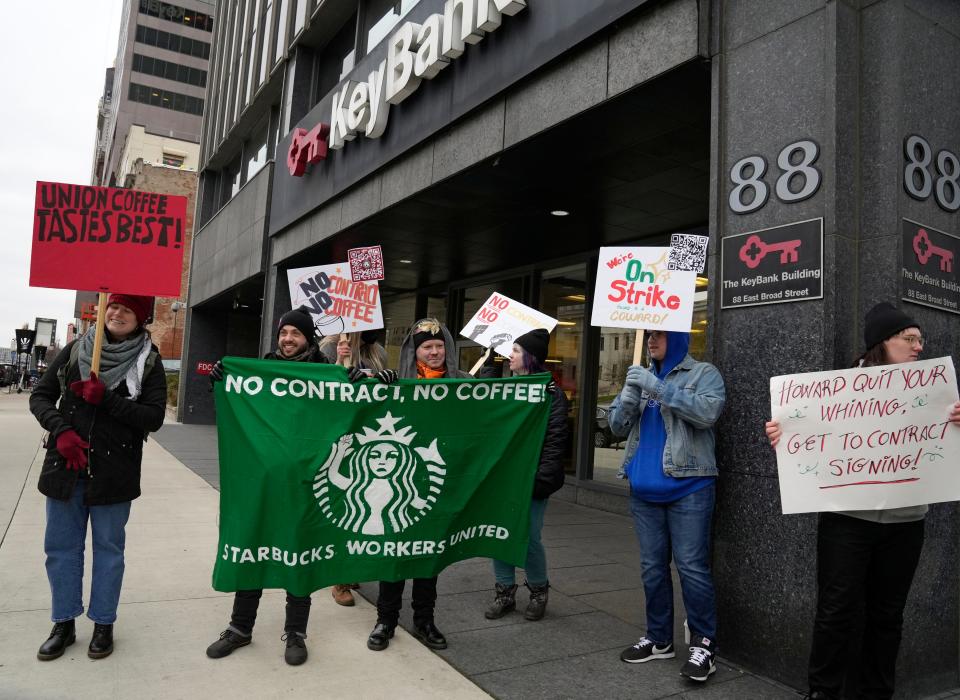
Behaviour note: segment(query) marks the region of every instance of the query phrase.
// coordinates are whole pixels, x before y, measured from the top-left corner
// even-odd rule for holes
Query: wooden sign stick
[[[94,347],[91,363],[91,373],[99,373],[100,360],[104,336],[105,322],[105,317],[108,295],[100,291],[98,301],[98,308],[96,321]]]
[[[476,372],[481,368],[484,363],[493,351],[491,346],[478,360],[469,372],[470,376],[476,376]]]
[[[636,332],[635,343],[632,365],[640,365],[645,340],[645,331],[641,329]]]

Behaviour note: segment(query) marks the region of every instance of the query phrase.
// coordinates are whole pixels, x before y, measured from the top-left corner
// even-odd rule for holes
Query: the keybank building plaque
[[[819,299],[823,296],[822,278],[823,262],[823,218],[816,219],[725,237],[721,243],[721,308],[727,308]]]
[[[960,238],[919,223],[905,219],[902,223],[902,255],[901,298],[906,301],[960,314],[960,279],[956,265],[960,252]]]

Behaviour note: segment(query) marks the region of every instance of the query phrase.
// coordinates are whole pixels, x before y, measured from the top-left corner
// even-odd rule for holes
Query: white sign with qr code
[[[671,244],[668,265],[668,270],[687,271],[694,271],[698,273],[704,273],[709,237],[699,235],[673,233],[671,237]]]

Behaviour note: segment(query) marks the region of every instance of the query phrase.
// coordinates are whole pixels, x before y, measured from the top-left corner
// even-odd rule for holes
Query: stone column
[[[903,189],[904,136],[922,133],[937,150],[960,148],[960,5],[932,0],[758,2],[716,0],[711,3],[714,134],[712,142],[711,257],[713,356],[726,381],[728,404],[719,426],[718,455],[722,471],[718,484],[715,554],[722,654],[753,669],[804,689],[816,595],[816,515],[781,515],[775,456],[764,436],[763,423],[769,416],[769,378],[775,375],[846,367],[862,350],[863,313],[879,300],[897,303],[918,319],[930,341],[926,356],[956,355],[960,346],[960,316],[899,301],[901,218],[908,217],[956,234],[960,228],[959,215],[908,197]],[[907,698],[958,685],[957,509],[953,503],[933,506],[927,522],[927,542],[906,611],[897,687]],[[823,299],[720,310],[720,241],[728,236],[820,217],[824,220]],[[798,202],[783,201],[773,192],[781,170],[776,160],[785,145],[811,139],[819,150],[814,166],[823,177],[815,195]],[[730,209],[731,169],[742,157],[760,155],[768,164],[763,180],[772,192],[764,207],[740,215]]]

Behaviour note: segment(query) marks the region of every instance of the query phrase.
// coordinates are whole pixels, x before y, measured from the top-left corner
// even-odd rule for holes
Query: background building
[[[383,245],[387,273],[382,289],[388,351],[394,354],[408,325],[425,314],[439,316],[456,332],[494,289],[564,321],[552,335],[548,361],[570,401],[574,435],[562,498],[625,513],[628,497],[624,483],[608,478],[621,456],[616,443],[598,446],[599,410],[618,390],[636,343],[635,335],[588,325],[599,246],[610,244],[666,245],[671,233],[709,231],[710,253],[694,333],[694,353],[718,366],[726,380],[729,400],[719,428],[719,478],[715,546],[722,650],[726,658],[803,688],[815,592],[815,516],[781,514],[775,458],[763,434],[771,376],[847,366],[862,348],[862,314],[879,300],[906,303],[928,337],[927,356],[960,354],[958,307],[910,296],[905,280],[910,222],[945,232],[942,245],[960,235],[960,191],[956,187],[960,126],[960,4],[931,0],[756,2],[745,0],[534,0],[497,3],[517,13],[464,31],[462,8],[493,5],[452,0],[265,0],[219,3],[203,136],[181,408],[184,422],[213,422],[212,396],[196,365],[227,355],[256,356],[273,344],[276,320],[289,308],[287,269],[345,260],[347,248],[371,244]],[[905,698],[959,685],[960,527],[956,503],[931,507],[924,552],[907,611],[898,685]],[[739,245],[741,234],[811,220],[819,223],[821,293],[803,301],[745,306],[724,302],[722,248]],[[431,24],[448,38],[449,62],[421,56],[420,70],[435,77],[408,81],[389,106],[381,99],[388,45],[405,23]],[[295,175],[299,146],[324,124],[334,133]],[[462,366],[469,367],[480,349],[462,337],[456,346]]]
[[[184,314],[180,314],[187,293],[200,146],[199,145],[213,26],[213,3],[201,0],[170,3],[157,0],[124,0],[116,64],[107,69],[104,92],[98,108],[97,137],[92,184],[186,196],[188,200],[181,298],[157,298],[151,331],[168,371],[179,371],[183,334]],[[81,333],[95,320],[96,293],[77,292],[76,317]]]

